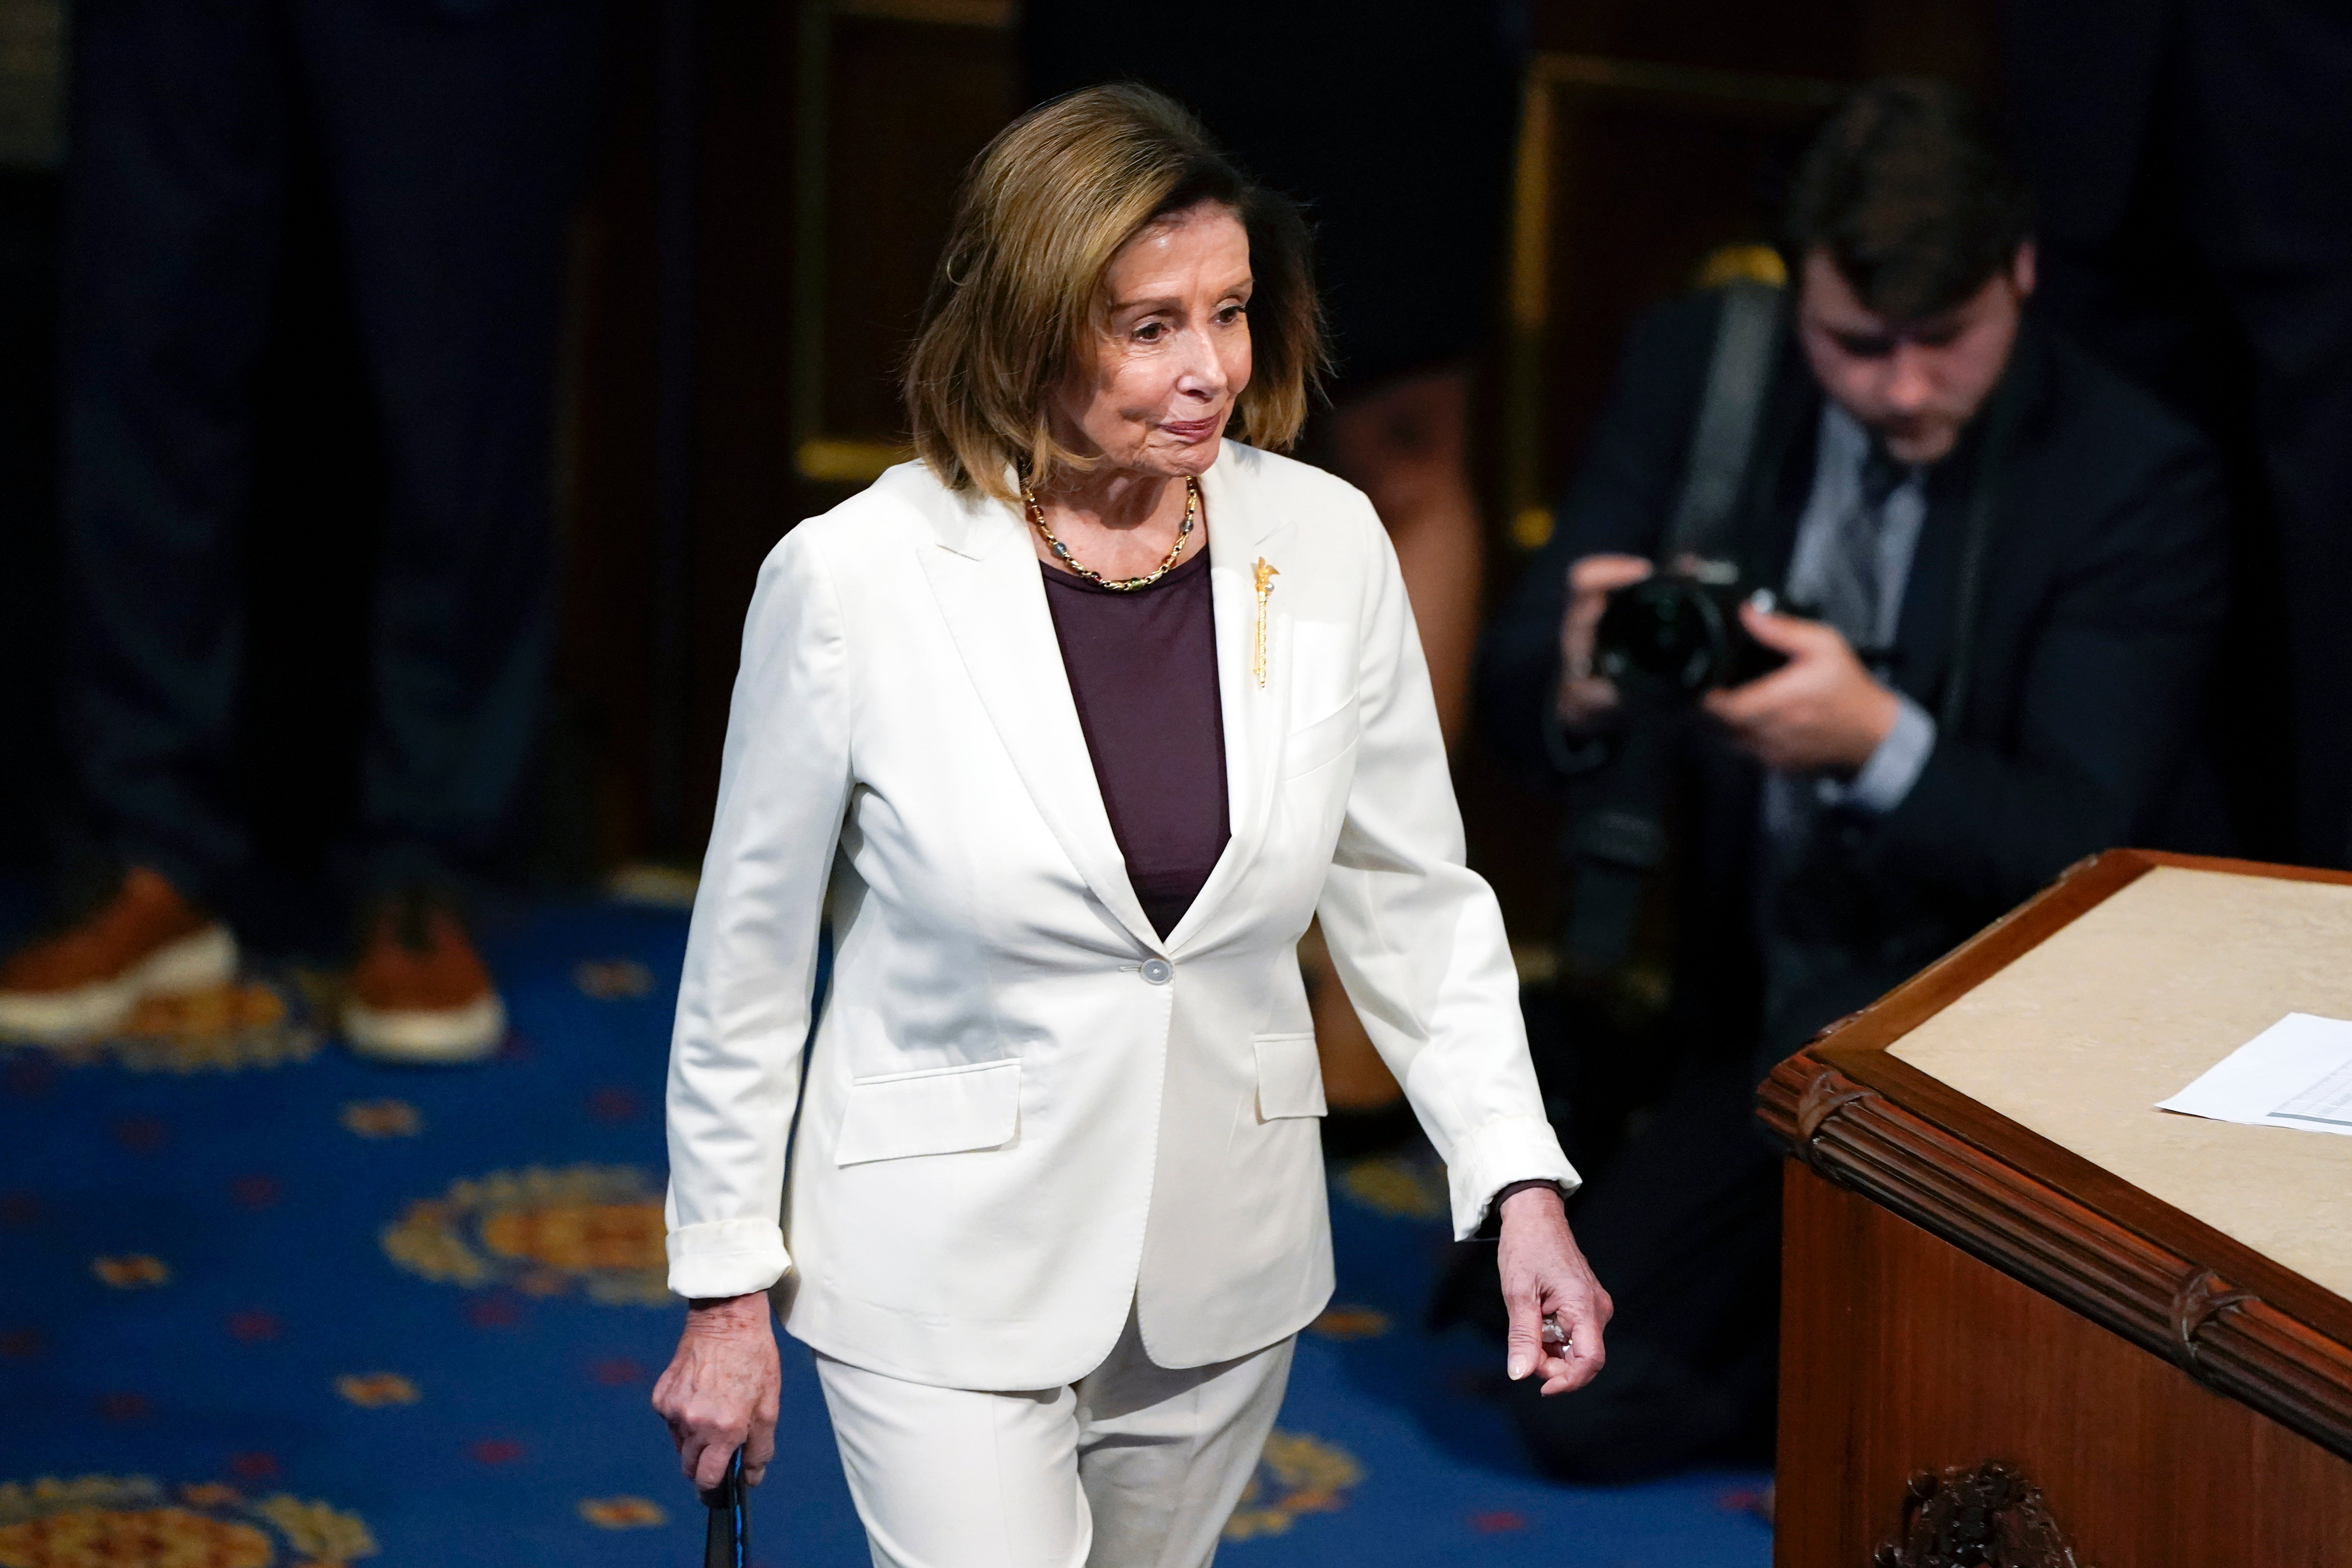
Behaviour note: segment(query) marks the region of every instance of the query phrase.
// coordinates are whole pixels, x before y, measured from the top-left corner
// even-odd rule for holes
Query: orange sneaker
[[[345,1040],[357,1054],[391,1061],[436,1064],[474,1062],[493,1053],[506,1034],[507,1015],[488,972],[456,914],[446,906],[411,893],[391,900],[373,917],[361,958],[353,973],[342,1018]]]
[[[235,977],[239,957],[231,931],[190,903],[162,875],[147,868],[131,868],[110,900],[71,927],[20,949],[0,965],[0,1037],[55,1046],[98,1039],[121,1025],[145,997],[186,994],[226,984]]]

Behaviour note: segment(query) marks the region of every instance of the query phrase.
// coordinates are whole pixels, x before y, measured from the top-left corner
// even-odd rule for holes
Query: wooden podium
[[[2352,1568],[2352,1138],[2182,1117],[2151,1109],[2290,1011],[2352,1019],[2352,876],[2119,850],[2084,863],[2028,905],[1780,1066],[1759,1090],[1761,1117],[1788,1146],[1776,1563],[1782,1568],[1940,1568],[1965,1563],[2059,1568]]]

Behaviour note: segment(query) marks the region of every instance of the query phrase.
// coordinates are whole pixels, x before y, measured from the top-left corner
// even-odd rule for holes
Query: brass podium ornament
[[[1874,1568],[2089,1568],[2079,1561],[2046,1506],[2042,1493],[2011,1465],[1990,1460],[1969,1469],[1947,1468],[1939,1474],[1919,1473],[1907,1483],[1900,1542],[1883,1543],[1873,1556]]]
[[[1267,607],[1273,578],[1279,574],[1279,570],[1261,557],[1255,563],[1254,574],[1256,600],[1256,616],[1254,649],[1253,672],[1257,686],[1263,689],[1266,684],[1267,673],[1266,646]]]

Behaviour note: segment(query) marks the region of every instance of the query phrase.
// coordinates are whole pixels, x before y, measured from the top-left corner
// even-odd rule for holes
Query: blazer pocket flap
[[[1003,1061],[853,1082],[836,1144],[836,1165],[994,1148],[1013,1141],[1018,1127],[1020,1062]]]
[[[1258,1081],[1258,1107],[1261,1120],[1324,1116],[1327,1110],[1315,1038],[1311,1032],[1256,1037],[1255,1046]]]
[[[1343,755],[1358,740],[1360,721],[1357,707],[1352,701],[1312,722],[1290,731],[1284,741],[1279,776],[1286,779],[1310,772]]]

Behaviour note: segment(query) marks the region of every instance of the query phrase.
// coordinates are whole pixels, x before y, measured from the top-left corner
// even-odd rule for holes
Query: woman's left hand
[[[1591,1381],[1604,1363],[1603,1330],[1612,1312],[1612,1302],[1573,1241],[1558,1189],[1541,1186],[1512,1194],[1501,1206],[1497,1266],[1509,1320],[1507,1371],[1514,1381],[1536,1374],[1544,1379],[1540,1392],[1547,1397],[1579,1388]],[[1566,1345],[1545,1343],[1542,1325],[1549,1315],[1566,1333]]]

